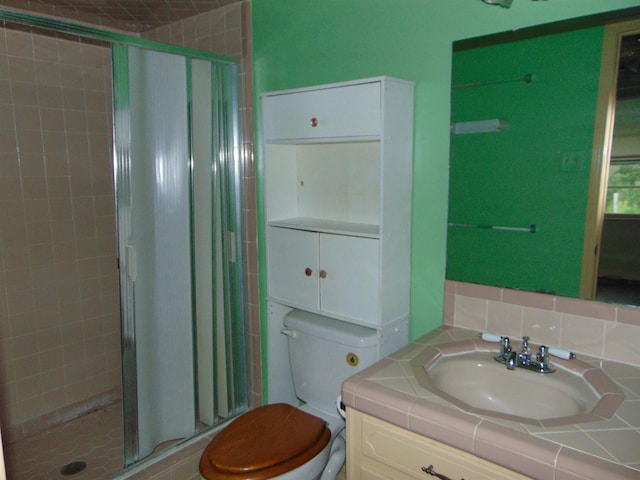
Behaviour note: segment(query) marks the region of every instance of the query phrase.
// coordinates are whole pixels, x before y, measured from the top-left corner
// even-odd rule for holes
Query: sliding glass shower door
[[[236,66],[131,46],[114,45],[114,128],[120,281],[123,327],[123,397],[125,430],[125,464],[129,465],[150,454],[162,442],[191,436],[204,426],[212,425],[246,406],[246,366],[242,278],[239,138],[237,111]]]

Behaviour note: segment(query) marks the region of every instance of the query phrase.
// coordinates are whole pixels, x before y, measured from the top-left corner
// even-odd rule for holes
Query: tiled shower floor
[[[121,404],[117,403],[104,409],[97,411],[36,435],[5,446],[5,457],[7,473],[7,480],[54,480],[58,479],[89,480],[103,480],[109,478],[122,468],[123,460],[123,441]],[[88,466],[80,472],[72,475],[62,475],[61,470],[67,463],[83,460]]]

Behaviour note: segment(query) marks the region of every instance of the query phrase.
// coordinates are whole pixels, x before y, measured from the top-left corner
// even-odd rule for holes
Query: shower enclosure
[[[14,106],[16,146],[13,152],[19,169],[27,167],[29,156],[39,158],[44,170],[54,171],[57,162],[66,164],[67,172],[44,180],[48,221],[26,220],[26,244],[36,223],[54,239],[40,273],[19,285],[27,288],[37,304],[36,291],[46,295],[48,282],[55,293],[52,303],[64,303],[66,278],[52,279],[67,268],[81,292],[85,281],[77,264],[95,261],[89,253],[73,264],[65,262],[55,241],[58,229],[91,230],[92,241],[117,248],[117,265],[108,265],[108,258],[96,261],[105,270],[113,269],[119,295],[101,296],[103,309],[119,312],[121,347],[124,468],[148,456],[163,442],[187,438],[247,409],[248,383],[244,301],[245,272],[241,244],[241,170],[237,64],[230,59],[0,9],[0,19],[7,21],[7,30],[33,36],[32,45],[52,43],[60,59],[60,42],[77,42],[80,58],[89,63],[111,49],[110,85],[113,93],[112,116],[104,125],[114,129],[94,136],[84,130],[74,134],[41,130],[42,145],[31,151],[20,143],[23,114]],[[20,405],[19,395],[2,394],[2,402],[8,398],[15,403],[2,409],[3,438],[5,428],[23,433],[40,422],[50,424],[53,418],[67,419],[120,400],[117,389],[106,387],[107,393],[87,388],[52,405],[39,404],[29,410]],[[21,380],[14,374],[27,356],[28,340],[72,331],[58,307],[59,323],[37,324],[23,339],[19,332],[20,312],[14,299],[8,298],[5,314],[13,328],[2,336],[13,347],[3,353],[0,389],[19,393]],[[112,235],[87,213],[101,209],[96,199],[70,200],[71,220],[56,219],[54,185],[62,185],[73,193],[86,187],[69,172],[71,168],[88,169],[87,182],[115,203],[115,212],[104,216],[113,222]],[[36,79],[28,84],[39,103],[27,113],[39,115],[42,128],[44,115],[54,115],[55,108],[42,105],[50,87],[41,82],[40,60],[32,60]],[[92,152],[98,143],[112,152],[112,180],[97,186],[99,177],[105,180],[105,166],[95,167]],[[61,374],[95,375],[80,372],[81,365],[93,363],[88,358],[62,365]],[[67,128],[74,117],[94,118],[92,111],[70,115],[73,109],[64,104],[61,115]],[[78,321],[75,326],[85,330],[87,322],[104,329],[100,315]],[[47,371],[32,369],[32,381],[46,382]],[[56,65],[57,75],[67,78],[74,65]],[[96,78],[84,71],[80,76],[88,92]],[[14,60],[8,52],[8,67],[21,67],[30,62]],[[76,238],[66,244],[66,252],[84,245]],[[89,104],[92,93],[84,93],[79,112]],[[37,363],[47,369],[44,352],[37,352]],[[3,267],[3,283],[8,284],[12,272]],[[86,357],[90,357],[91,343],[82,345]],[[74,353],[61,351],[59,356],[73,360]],[[22,210],[39,215],[30,203]],[[29,182],[19,176],[23,194]],[[104,306],[108,298],[119,305]],[[59,152],[48,149],[59,142]],[[63,96],[72,87],[61,86]],[[3,249],[9,235],[3,232]],[[85,155],[73,156],[78,149]],[[7,357],[12,351],[18,359]]]
[[[239,150],[234,66],[131,46],[115,45],[114,49],[116,186],[118,211],[120,275],[123,308],[125,440],[128,461],[135,461],[165,440],[186,437],[197,431],[199,423],[212,424],[246,402],[245,383],[226,372],[239,374],[243,378],[244,352],[236,351],[237,343],[220,340],[244,338],[243,322],[228,320],[244,318],[241,288],[230,289],[242,276],[239,240],[240,208],[233,208],[239,201],[234,158]],[[214,324],[214,318],[227,320]]]

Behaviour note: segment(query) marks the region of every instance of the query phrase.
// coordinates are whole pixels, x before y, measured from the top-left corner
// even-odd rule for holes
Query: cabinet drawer
[[[434,471],[456,480],[463,479],[472,480],[510,480],[526,478],[514,472],[476,457],[475,456],[386,423],[372,417],[362,416],[362,435],[360,447],[363,458],[363,465],[378,462],[411,478],[432,478],[422,471],[423,467],[433,466]]]
[[[378,136],[380,132],[381,95],[379,82],[364,84],[291,93],[276,94],[263,97],[263,124],[265,140],[269,142],[290,142],[327,138]]]

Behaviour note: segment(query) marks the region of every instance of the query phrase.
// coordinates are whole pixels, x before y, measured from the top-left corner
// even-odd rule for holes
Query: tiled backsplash
[[[529,336],[532,343],[558,347],[580,353],[640,366],[640,308],[577,299],[446,280],[445,289],[444,324],[481,331],[485,331],[518,339],[525,335]]]

